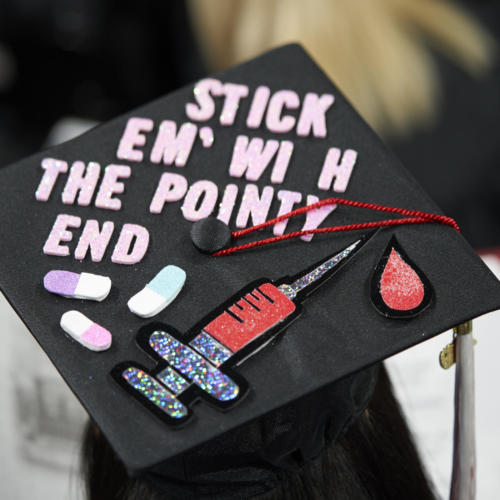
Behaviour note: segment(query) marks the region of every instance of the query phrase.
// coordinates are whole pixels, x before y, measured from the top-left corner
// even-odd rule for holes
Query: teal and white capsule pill
[[[169,265],[164,268],[139,292],[128,300],[128,306],[131,311],[140,317],[147,318],[154,316],[159,313],[173,301],[181,290],[184,285],[186,279],[186,275],[185,271],[178,267],[173,265]]]

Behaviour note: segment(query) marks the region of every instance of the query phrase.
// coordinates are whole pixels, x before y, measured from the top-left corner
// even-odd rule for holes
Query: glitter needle
[[[325,275],[331,276],[331,271],[335,268],[348,257],[359,247],[367,241],[374,233],[369,233],[353,243],[337,254],[329,258],[311,271],[296,280],[290,284],[282,284],[277,288],[292,301],[295,298],[299,292],[312,285],[317,283],[322,278],[326,277]]]

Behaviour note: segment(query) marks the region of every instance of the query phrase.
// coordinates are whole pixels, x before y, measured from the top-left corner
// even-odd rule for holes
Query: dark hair
[[[388,374],[382,366],[379,372],[373,395],[367,408],[337,440],[325,448],[319,457],[302,466],[298,472],[282,472],[280,486],[264,494],[253,498],[260,500],[298,500],[313,499],[358,500],[379,499],[434,500],[436,496],[422,466],[410,432],[393,392]],[[170,500],[172,496],[160,489],[147,478],[129,478],[124,468],[104,437],[90,421],[86,429],[83,443],[82,458],[83,473],[88,500]]]

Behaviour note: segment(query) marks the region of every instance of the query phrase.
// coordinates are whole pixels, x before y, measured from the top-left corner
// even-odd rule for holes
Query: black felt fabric
[[[295,240],[218,259],[201,253],[190,242],[191,223],[182,217],[179,202],[168,204],[161,215],[150,214],[148,208],[160,176],[165,171],[181,173],[191,183],[200,179],[211,179],[221,188],[231,182],[242,188],[248,181],[231,177],[227,173],[234,141],[238,134],[277,138],[262,128],[251,132],[244,126],[250,100],[242,100],[234,127],[220,127],[216,117],[209,122],[215,133],[214,147],[206,151],[198,141],[185,168],[150,164],[148,160],[157,127],[163,118],[185,123],[184,105],[192,100],[192,85],[95,129],[77,139],[9,166],[0,172],[0,207],[2,219],[2,237],[0,243],[0,284],[3,292],[110,442],[131,473],[139,473],[296,400],[466,320],[500,307],[500,286],[461,235],[451,228],[432,224],[384,230],[377,234],[342,270],[303,304],[303,313],[274,342],[235,369],[250,383],[249,395],[234,408],[223,413],[202,402],[195,404],[195,418],[181,429],[171,429],[115,383],[109,373],[116,364],[131,359],[151,369],[156,363],[136,346],[135,333],[148,322],[131,314],[125,303],[167,264],[178,265],[187,272],[187,283],[175,301],[155,318],[184,332],[245,285],[261,277],[273,280],[294,274],[351,243],[360,233],[315,236],[310,244]],[[302,98],[307,92],[334,93],[336,102],[327,114],[328,139],[298,137],[292,132],[277,137],[294,141],[295,149],[285,181],[275,188],[294,190],[324,198],[333,194],[318,190],[315,186],[328,147],[357,149],[358,159],[345,198],[440,213],[439,209],[355,112],[300,46],[290,45],[217,75],[222,81],[248,84],[251,94],[258,85],[267,85],[273,90],[293,88]],[[147,136],[143,163],[131,163],[132,177],[126,180],[121,211],[63,205],[59,199],[65,178],[60,178],[48,203],[37,202],[34,195],[42,175],[41,160],[48,156],[68,161],[98,161],[103,167],[112,163],[127,163],[116,159],[116,149],[127,120],[131,115],[155,119],[156,130]],[[109,248],[102,263],[43,255],[42,248],[55,219],[61,213],[77,215],[84,219],[113,220],[118,232],[123,223],[143,224],[152,235],[148,253],[140,264],[131,267],[111,263]],[[370,303],[369,279],[392,234],[429,280],[435,292],[432,304],[421,314],[409,321],[383,318]],[[114,285],[108,298],[103,303],[75,302],[46,293],[41,282],[46,272],[56,268],[111,276]],[[76,308],[113,332],[113,346],[103,353],[92,353],[67,337],[58,326],[62,312]],[[346,207],[338,207],[322,225],[351,223],[377,219],[382,216]],[[288,224],[287,231],[301,228],[304,217]],[[270,185],[268,171],[256,185]],[[80,231],[76,230],[69,246],[73,251]],[[275,199],[270,214],[276,214],[280,204]],[[234,229],[234,215],[229,224]]]

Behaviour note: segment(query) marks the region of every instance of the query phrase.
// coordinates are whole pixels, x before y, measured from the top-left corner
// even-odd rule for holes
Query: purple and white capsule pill
[[[108,295],[111,289],[111,279],[107,277],[88,273],[77,273],[61,270],[52,270],[45,275],[44,280],[44,288],[50,292],[69,298],[82,299],[100,301],[104,300]]]
[[[110,332],[101,326],[94,322],[78,311],[72,310],[63,314],[60,321],[61,328],[69,335],[83,346],[93,351],[103,351],[109,348],[112,342],[112,336]]]

